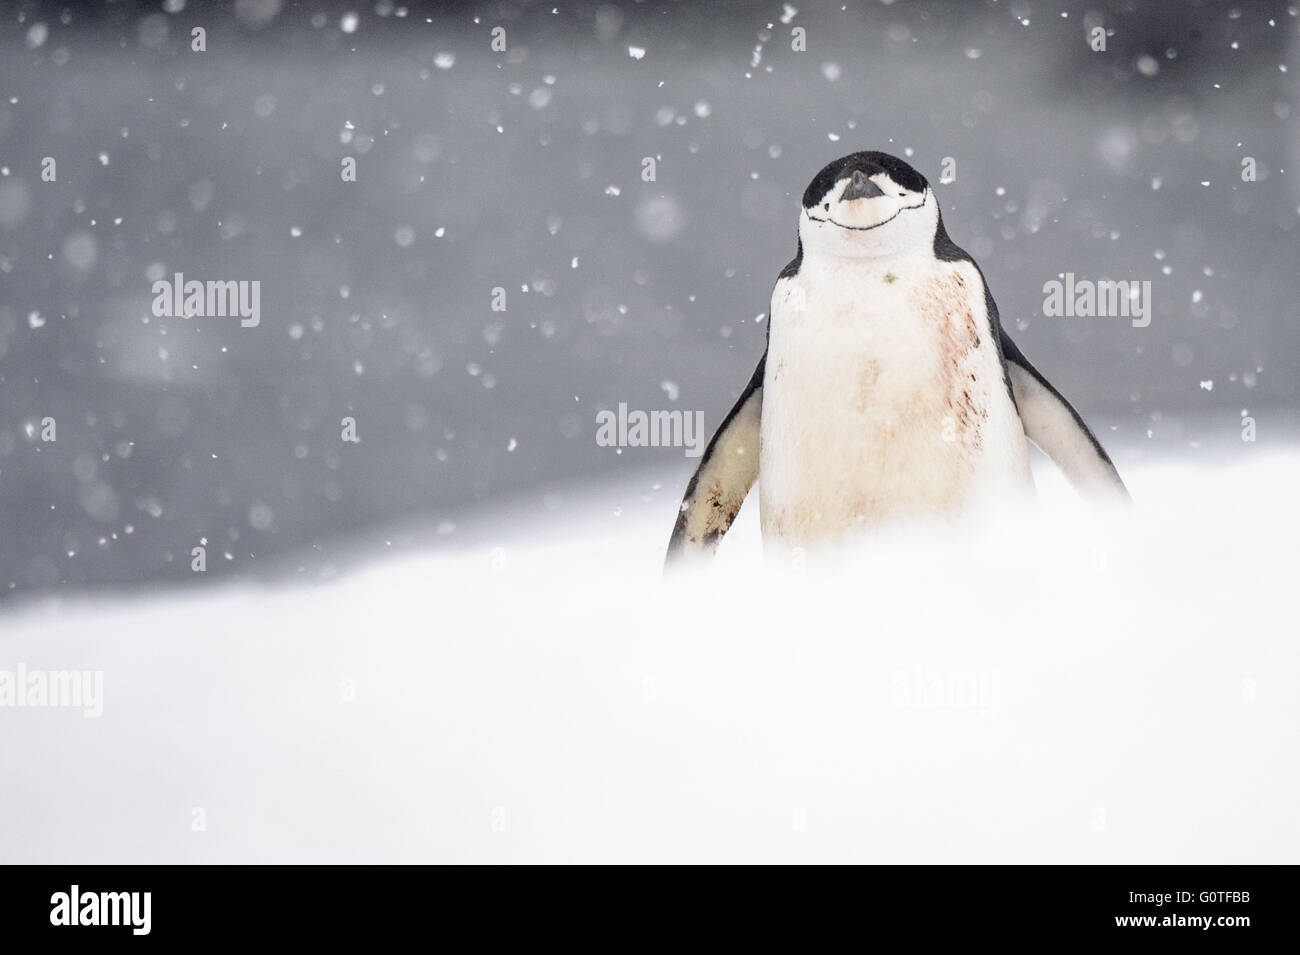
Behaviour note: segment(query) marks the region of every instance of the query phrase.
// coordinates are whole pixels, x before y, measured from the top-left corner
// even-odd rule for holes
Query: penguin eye
[[[824,204],[824,211],[829,211],[830,207],[829,202],[825,203]]]

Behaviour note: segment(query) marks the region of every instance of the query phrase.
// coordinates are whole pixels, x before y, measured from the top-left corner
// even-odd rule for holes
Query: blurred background
[[[943,158],[955,159],[956,179],[936,187],[950,234],[980,262],[1016,341],[1127,463],[1153,454],[1214,458],[1243,453],[1242,414],[1257,420],[1260,445],[1294,439],[1300,361],[1298,17],[1295,3],[846,2],[357,4],[168,0],[160,3],[0,3],[0,589],[7,597],[190,581],[190,547],[207,544],[209,576],[328,578],[356,541],[393,545],[455,542],[466,515],[530,493],[561,520],[581,484],[655,474],[667,529],[691,463],[676,449],[598,447],[595,416],[606,407],[700,410],[711,433],[762,354],[770,286],[794,250],[799,195],[822,164],[850,151],[879,148],[905,157],[937,185]],[[1043,284],[1069,270],[1081,278],[1150,280],[1155,314],[1146,329],[1119,319],[1043,318]],[[261,281],[261,325],[243,329],[235,318],[154,318],[152,281],[179,273],[192,278]],[[340,440],[342,418],[355,418],[359,444]],[[1104,52],[1088,45],[1093,26],[1107,31]],[[343,158],[356,158],[356,182],[341,180]],[[42,441],[43,418],[56,419],[57,441]],[[42,181],[43,158],[56,159],[57,180]],[[1254,159],[1257,181],[1242,181],[1243,158]],[[191,50],[193,28],[205,30],[206,51]],[[643,158],[655,159],[655,182],[642,181]],[[791,49],[794,28],[805,30],[806,50]]]

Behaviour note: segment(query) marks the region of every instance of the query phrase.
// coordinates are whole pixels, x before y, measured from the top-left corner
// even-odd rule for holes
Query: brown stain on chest
[[[978,324],[970,303],[971,291],[965,278],[960,272],[952,271],[937,277],[916,289],[918,311],[935,329],[938,343],[937,390],[943,397],[946,413],[942,440],[959,445],[970,452],[979,451],[983,445],[982,426],[989,413],[982,399],[975,395],[976,374],[969,369],[970,360],[983,343]]]

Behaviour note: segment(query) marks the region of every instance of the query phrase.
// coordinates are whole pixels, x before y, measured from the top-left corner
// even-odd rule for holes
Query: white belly
[[[839,539],[855,529],[906,518],[959,515],[1008,497],[1022,496],[1032,489],[1025,436],[1006,386],[987,318],[981,279],[969,262],[939,263],[926,256],[914,261],[806,259],[797,277],[779,281],[774,293],[762,409],[760,456],[760,509],[764,536],[792,546]]]

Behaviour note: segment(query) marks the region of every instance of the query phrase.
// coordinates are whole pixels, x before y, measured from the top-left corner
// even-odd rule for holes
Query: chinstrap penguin
[[[760,518],[765,546],[801,547],[842,540],[856,530],[899,520],[959,515],[1033,493],[1026,437],[1043,450],[1079,490],[1127,500],[1127,491],[1108,455],[1074,408],[1030,363],[1000,326],[997,308],[977,264],[946,234],[935,195],[924,177],[902,160],[881,152],[858,152],[833,162],[820,171],[803,194],[796,256],[780,273],[771,298],[766,349],[743,393],[712,438],[686,490],[668,548],[668,559],[713,552],[757,479],[760,485]]]

